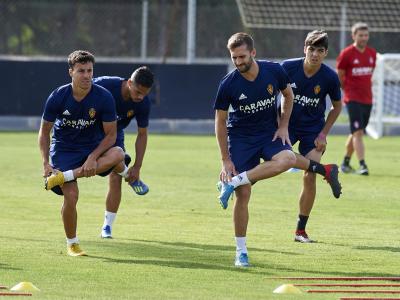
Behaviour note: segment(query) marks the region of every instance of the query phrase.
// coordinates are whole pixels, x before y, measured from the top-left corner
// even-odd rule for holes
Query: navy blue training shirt
[[[340,83],[336,72],[326,65],[322,63],[319,70],[311,77],[306,77],[303,67],[304,58],[298,58],[283,61],[282,65],[289,76],[291,81],[291,85],[294,95],[294,103],[289,125],[289,128],[294,128],[309,131],[318,131],[322,129],[325,123],[326,97],[328,94],[332,101],[341,101],[341,96]]]
[[[145,128],[148,127],[151,104],[150,100],[146,95],[141,102],[135,102],[131,100],[124,100],[121,93],[122,82],[128,80],[120,77],[110,76],[101,76],[103,77],[94,78],[93,82],[105,88],[110,91],[114,98],[117,114],[118,136],[124,133],[121,131],[126,128],[130,123],[133,118],[136,118],[137,126],[141,128]]]
[[[259,67],[259,72],[254,81],[250,81],[244,78],[237,69],[227,74],[220,83],[215,100],[214,109],[227,111],[229,112],[228,123],[228,134],[258,135],[260,133],[269,133],[272,135],[277,131],[277,97],[281,90],[284,90],[290,82],[288,76],[279,63],[261,60],[257,60]]]
[[[100,86],[93,84],[89,93],[80,101],[76,101],[72,92],[72,84],[67,84],[56,89],[51,93],[46,102],[44,112],[42,118],[49,122],[54,122],[53,133],[50,151],[63,150],[67,150],[79,151],[80,148],[91,147],[96,147],[104,137],[103,125],[102,122],[111,122],[116,121],[116,114],[114,100],[110,92]]]

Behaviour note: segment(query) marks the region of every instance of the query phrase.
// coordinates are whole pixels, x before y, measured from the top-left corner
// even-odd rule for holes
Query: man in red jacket
[[[368,25],[365,23],[357,23],[352,26],[352,36],[354,43],[343,50],[337,59],[337,67],[339,79],[344,92],[344,101],[348,110],[351,134],[349,136],[346,143],[346,153],[341,168],[342,172],[347,173],[353,173],[354,169],[350,165],[350,158],[355,150],[360,166],[356,173],[362,175],[368,175],[369,171],[365,162],[365,148],[363,140],[364,131],[368,123],[372,106],[372,83],[371,79],[375,67],[376,59],[376,50],[367,46],[369,36]]]

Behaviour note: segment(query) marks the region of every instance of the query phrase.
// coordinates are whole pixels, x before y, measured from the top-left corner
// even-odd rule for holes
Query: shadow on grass
[[[326,271],[318,269],[307,269],[303,267],[298,267],[294,264],[294,268],[283,266],[277,266],[276,264],[272,266],[268,264],[257,263],[257,267],[263,268],[270,269],[274,270],[275,275],[279,276],[296,277],[302,277],[300,276],[308,277],[317,277],[321,276],[322,277],[397,277],[400,275],[397,273],[373,272],[364,271],[360,271],[348,272],[344,270],[337,271],[331,270],[326,270]],[[276,279],[275,277],[270,279]]]
[[[319,274],[322,277],[398,277],[398,274],[378,272],[344,272],[340,271],[340,272],[329,271],[323,272],[325,271],[306,270],[302,270],[285,268],[281,268],[277,267],[279,268],[275,268],[275,270],[288,271],[294,272],[293,277],[299,277],[303,276],[308,277],[318,277]],[[291,273],[284,273],[287,274],[282,276],[284,276],[291,277]],[[277,279],[275,278],[270,278],[273,279]],[[282,272],[279,276],[281,276]]]
[[[150,240],[132,239],[120,239],[122,240],[131,241],[135,242],[148,243],[173,247],[186,248],[209,251],[229,251],[231,254],[233,250],[235,245],[227,246],[218,245],[202,244],[191,243],[181,242],[177,242],[155,241]],[[248,250],[252,252],[255,251],[261,252],[276,253],[290,255],[299,255],[298,253],[292,252],[279,251],[270,249],[258,248],[249,247]]]
[[[0,270],[23,270],[20,268],[16,268],[12,267],[8,264],[0,263]]]
[[[380,247],[376,246],[357,246],[352,248],[362,250],[372,250],[377,251],[375,250],[381,251],[398,252],[400,252],[400,247],[392,247],[384,246]]]
[[[173,242],[133,239],[121,239],[118,241],[113,239],[100,242],[85,242],[85,244],[91,244],[96,247],[100,247],[104,249],[102,256],[92,255],[89,254],[89,258],[100,259],[107,263],[135,264],[142,265],[151,265],[165,267],[185,269],[196,269],[219,270],[271,276],[275,273],[271,266],[255,263],[256,267],[244,268],[237,268],[233,266],[235,253],[234,246],[213,245],[181,242]],[[271,253],[282,253],[285,255],[300,255],[293,252],[283,252],[265,249],[255,248],[249,248],[250,252],[257,251]],[[123,243],[119,241],[128,241],[129,243]],[[111,254],[108,256],[103,254]]]
[[[250,268],[237,268],[232,265],[234,264],[228,265],[222,265],[223,261],[219,264],[201,263],[192,261],[178,260],[144,259],[123,259],[113,258],[101,256],[94,256],[90,255],[89,258],[101,259],[106,262],[113,263],[131,264],[144,265],[148,265],[165,267],[185,269],[197,269],[220,270],[226,271],[245,272],[250,272],[253,270]],[[271,275],[271,273],[268,274]]]
[[[324,244],[328,245],[344,247],[351,247],[352,249],[361,250],[382,251],[397,252],[400,252],[400,245],[399,247],[383,246],[354,246],[337,243],[320,242],[320,244]]]
[[[46,239],[27,238],[21,238],[13,236],[6,236],[2,235],[1,237],[0,235],[0,239],[13,240],[20,241],[37,242],[48,242],[52,240],[50,239],[46,240]]]
[[[123,241],[133,241],[133,243],[124,243],[114,240],[98,242],[94,241],[84,243],[89,244],[96,248],[102,248],[102,255],[89,255],[88,259],[93,259],[100,260],[106,263],[141,265],[145,265],[183,269],[198,269],[222,271],[242,272],[251,275],[264,276],[268,277],[294,274],[313,277],[324,276],[346,276],[353,277],[366,276],[370,277],[374,276],[381,277],[393,277],[399,275],[380,272],[353,272],[325,270],[300,267],[293,265],[286,266],[275,262],[264,263],[259,260],[252,260],[250,255],[251,268],[237,268],[233,266],[234,252],[231,247],[220,245],[212,245],[192,243],[176,242],[156,241],[128,239],[123,239]],[[282,252],[255,248],[248,250],[266,252],[267,256],[269,252],[282,253]],[[284,255],[290,256],[302,254],[289,252],[283,252]]]

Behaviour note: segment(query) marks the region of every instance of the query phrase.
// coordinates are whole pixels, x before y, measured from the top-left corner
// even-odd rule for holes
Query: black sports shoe
[[[327,165],[323,165],[325,169],[325,175],[324,180],[326,180],[330,186],[332,190],[332,192],[335,198],[339,198],[341,193],[342,188],[340,183],[338,179],[338,166],[334,164],[329,164]]]

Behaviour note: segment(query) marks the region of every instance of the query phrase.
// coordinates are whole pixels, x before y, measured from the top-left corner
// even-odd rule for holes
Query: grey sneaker
[[[341,168],[341,172],[349,174],[352,173],[356,172],[355,171],[350,165],[342,164],[340,168]]]
[[[364,166],[360,166],[360,167],[356,172],[356,174],[360,175],[364,175],[365,176],[369,175],[369,171],[367,166],[365,164]]]

